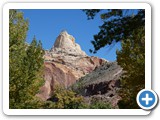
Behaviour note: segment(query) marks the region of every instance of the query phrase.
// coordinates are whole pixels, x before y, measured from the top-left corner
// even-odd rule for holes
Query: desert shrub
[[[68,90],[63,87],[59,86],[56,86],[54,92],[52,96],[49,100],[53,102],[53,106],[51,106],[51,107],[59,109],[72,109],[85,108],[86,105],[85,104],[82,96],[78,95],[74,92],[72,90]]]
[[[97,102],[95,103],[90,105],[90,109],[112,109],[111,105],[109,103],[101,102]]]
[[[110,103],[102,101],[92,101],[89,107],[91,109],[112,109],[112,105]]]

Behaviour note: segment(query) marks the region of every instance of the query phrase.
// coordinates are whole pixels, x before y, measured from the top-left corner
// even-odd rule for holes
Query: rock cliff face
[[[60,85],[65,87],[67,88],[73,84],[80,78],[91,72],[96,68],[106,63],[107,61],[103,59],[101,59],[97,57],[91,57],[87,56],[85,52],[81,50],[81,46],[76,43],[75,42],[75,38],[67,33],[66,31],[62,31],[55,41],[54,45],[51,50],[45,52],[44,58],[45,60],[44,64],[45,66],[45,75],[44,73],[45,82],[44,86],[41,87],[40,92],[37,96],[38,96],[44,100],[47,100],[50,96],[54,90],[54,86],[56,85]]]

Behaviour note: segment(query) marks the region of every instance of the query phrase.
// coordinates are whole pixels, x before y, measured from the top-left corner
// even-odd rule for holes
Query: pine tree
[[[22,82],[24,78],[25,74],[23,74],[23,66],[22,68],[23,63],[23,59],[25,55],[25,48],[24,50],[25,45],[25,41],[28,28],[28,21],[23,19],[23,14],[19,12],[16,10],[10,10],[9,13],[9,90],[10,106],[11,108],[15,108],[16,107],[16,103],[19,103],[20,101],[20,99],[17,99],[20,97],[20,93],[19,92],[22,87],[23,82]]]
[[[98,33],[94,35],[94,40],[91,41],[94,47],[94,50],[90,50],[90,52],[96,53],[98,50],[107,45],[111,45],[113,43],[118,42],[123,40],[124,41],[129,38],[133,31],[142,27],[145,25],[145,10],[141,9],[134,10],[132,9],[106,9],[108,10],[102,9],[84,9],[83,11],[85,12],[89,20],[90,19],[94,19],[94,18],[99,12],[101,18],[103,22],[103,24],[99,26],[99,31]]]
[[[25,42],[28,29],[28,20],[24,19],[23,14],[23,13],[17,10],[10,10],[9,13],[9,92],[10,108],[35,108],[38,100],[37,100],[35,96],[38,92],[39,88],[42,84],[43,79],[42,77],[43,73],[42,68],[43,70],[43,58],[42,58],[44,53],[43,51],[41,42],[38,43],[38,46],[35,37],[30,45],[26,45],[28,44]]]

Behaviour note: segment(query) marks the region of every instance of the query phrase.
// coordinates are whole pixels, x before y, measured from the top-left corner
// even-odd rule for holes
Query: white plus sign
[[[149,93],[148,95],[147,93],[145,98],[141,98],[143,99],[141,100],[146,102],[146,105],[148,105],[150,100],[151,102],[152,100],[152,98],[149,98]]]

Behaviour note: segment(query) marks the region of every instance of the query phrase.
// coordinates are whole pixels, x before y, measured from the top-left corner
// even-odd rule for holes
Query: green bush
[[[98,102],[94,101],[96,102],[91,103],[89,108],[92,109],[112,109],[112,105],[111,107],[110,103],[105,102],[101,101],[96,101]]]
[[[51,96],[50,101],[54,102],[53,103],[51,107],[53,108],[60,109],[72,109],[85,108],[85,104],[82,96],[78,95],[74,92],[72,90],[68,90],[62,87],[58,86],[56,86],[52,97]]]

